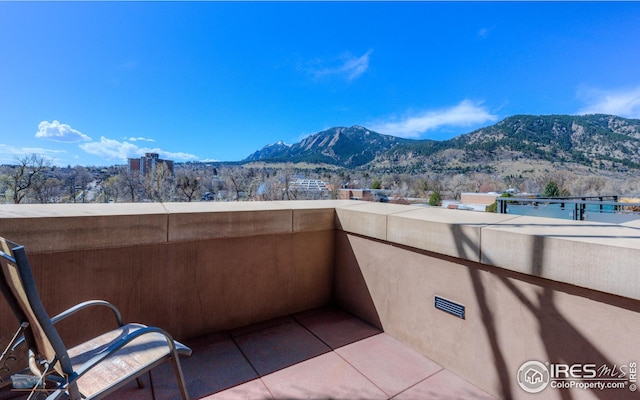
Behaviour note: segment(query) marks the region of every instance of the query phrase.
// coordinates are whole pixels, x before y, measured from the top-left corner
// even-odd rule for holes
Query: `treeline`
[[[310,176],[331,183],[332,193],[324,193],[322,197],[337,198],[336,188],[341,188],[345,173],[336,173],[323,168],[305,169],[270,167],[255,168],[243,166],[237,163],[194,163],[174,164],[174,172],[170,171],[162,162],[147,176],[122,165],[103,168],[77,166],[62,167],[52,166],[50,161],[36,155],[31,155],[16,160],[16,164],[0,166],[0,202],[20,204],[35,203],[90,203],[127,202],[218,201],[284,200],[317,198],[319,194],[302,192],[291,185],[294,179]]]
[[[257,201],[338,198],[339,190],[345,188],[376,188],[390,190],[396,198],[418,198],[428,202],[435,192],[443,199],[459,199],[462,192],[503,192],[508,189],[534,194],[541,194],[550,181],[554,181],[563,195],[586,196],[619,194],[637,196],[640,192],[640,178],[625,176],[615,177],[573,173],[568,170],[529,170],[516,174],[501,175],[478,164],[476,168],[463,167],[459,170],[419,172],[410,167],[400,172],[392,169],[376,171],[296,164],[240,163],[192,163],[176,164],[173,174],[161,163],[150,175],[142,175],[123,166],[114,166],[103,168],[75,166],[61,167],[51,166],[48,160],[32,155],[17,160],[15,164],[0,166],[0,202],[20,204],[35,203],[141,202],[206,201]],[[331,190],[322,193],[300,191],[292,182],[298,178],[323,180]]]

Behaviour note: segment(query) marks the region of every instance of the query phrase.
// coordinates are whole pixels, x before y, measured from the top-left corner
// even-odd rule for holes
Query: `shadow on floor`
[[[181,359],[191,398],[212,400],[221,399],[276,399],[343,398],[392,399],[459,398],[492,399],[489,395],[373,326],[342,310],[334,308],[323,308],[304,312],[229,331],[216,333],[184,341],[194,350],[192,356]],[[153,398],[150,383],[152,379],[156,400],[171,400],[180,398],[170,364],[166,363],[144,376],[145,388],[139,390],[133,382],[110,396],[109,399],[143,400]],[[0,390],[0,400],[13,399],[25,399],[26,395]]]

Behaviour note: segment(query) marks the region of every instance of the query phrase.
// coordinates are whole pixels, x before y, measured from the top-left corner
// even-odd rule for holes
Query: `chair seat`
[[[169,357],[170,351],[166,336],[157,332],[150,332],[136,338],[91,369],[77,380],[79,390],[85,398],[90,398],[102,394],[105,390],[110,391],[132,376],[136,376]],[[140,324],[127,324],[72,348],[68,352],[75,371],[85,363],[105,350],[115,341],[121,339],[127,335],[147,326]],[[191,349],[176,341],[176,348],[179,355],[191,355]]]

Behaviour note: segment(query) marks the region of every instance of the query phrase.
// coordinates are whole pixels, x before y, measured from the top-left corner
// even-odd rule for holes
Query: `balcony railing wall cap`
[[[353,234],[553,280],[634,299],[640,299],[640,269],[636,266],[640,255],[640,221],[618,224],[611,224],[452,210],[426,207],[344,200],[320,200],[315,201],[156,203],[14,205],[0,205],[0,233],[15,241],[27,244],[31,253],[117,247],[178,241],[184,241],[332,230],[336,229]]]

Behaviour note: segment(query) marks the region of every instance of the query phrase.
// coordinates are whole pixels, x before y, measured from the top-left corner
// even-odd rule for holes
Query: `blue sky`
[[[384,134],[417,139],[447,139],[483,127],[515,114],[573,114],[606,113],[640,119],[640,2],[355,2],[0,2],[0,163],[11,163],[26,154],[39,153],[59,165],[114,165],[150,151],[176,161],[238,161],[267,144],[281,140],[290,144],[330,127],[360,125]]]

